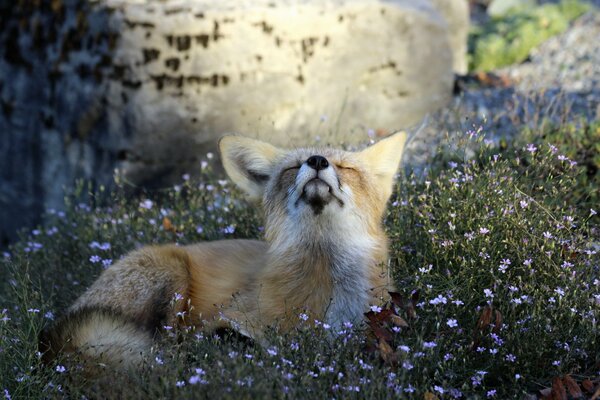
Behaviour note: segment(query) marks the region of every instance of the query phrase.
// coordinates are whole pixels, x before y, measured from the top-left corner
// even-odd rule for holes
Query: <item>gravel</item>
[[[504,138],[511,140],[522,131],[524,127],[537,128],[545,119],[557,124],[576,121],[600,119],[600,8],[594,8],[574,22],[566,32],[550,39],[532,51],[526,62],[497,70],[494,74],[508,79],[509,84],[492,87],[472,85],[455,97],[453,103],[446,108],[428,117],[421,129],[413,128],[413,137],[407,148],[404,162],[418,173],[424,172],[439,145],[445,143],[447,136],[451,144],[459,135],[465,135],[467,131],[481,128],[488,138],[495,141]],[[600,0],[593,0],[600,6]]]

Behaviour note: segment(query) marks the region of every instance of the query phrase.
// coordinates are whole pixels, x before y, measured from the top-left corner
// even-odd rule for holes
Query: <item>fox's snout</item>
[[[310,167],[317,171],[327,168],[329,164],[328,160],[324,157],[319,155],[312,155],[314,156],[310,156],[306,161],[306,164]]]

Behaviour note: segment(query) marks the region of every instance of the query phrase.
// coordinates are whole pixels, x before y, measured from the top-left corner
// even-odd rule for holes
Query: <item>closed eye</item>
[[[282,172],[284,173],[291,170],[299,169],[302,167],[299,165],[297,166],[289,167],[283,170]]]
[[[336,164],[336,167],[340,169],[350,170],[354,171],[358,171],[355,168],[347,166],[341,165]]]

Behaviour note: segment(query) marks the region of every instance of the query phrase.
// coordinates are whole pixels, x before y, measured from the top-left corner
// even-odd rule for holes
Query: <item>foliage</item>
[[[506,14],[499,17],[495,17],[482,26],[475,26],[472,30],[469,37],[470,71],[488,71],[512,64],[524,61],[527,57],[531,49],[537,46],[547,39],[566,30],[571,21],[589,9],[588,5],[577,0],[562,0],[559,4],[549,3],[538,6],[528,6],[513,8]]]
[[[474,140],[481,146],[478,157],[468,159],[461,151],[445,156],[444,168],[433,168],[424,180],[402,176],[386,220],[391,246],[391,265],[399,291],[410,299],[410,309],[398,309],[397,324],[385,327],[391,337],[372,346],[382,331],[348,326],[338,333],[324,323],[312,328],[300,325],[298,331],[285,337],[270,332],[267,346],[191,331],[175,333],[167,329],[140,371],[106,371],[102,377],[91,380],[80,371],[58,364],[49,368],[39,366],[36,342],[40,330],[60,313],[109,265],[128,251],[143,244],[173,242],[185,243],[222,238],[261,237],[260,216],[228,182],[215,179],[208,163],[200,182],[185,181],[181,186],[135,200],[123,190],[112,193],[110,207],[96,205],[104,193],[91,193],[87,202],[79,203],[88,186],[80,185],[81,193],[70,199],[67,213],[51,212],[49,224],[30,232],[3,257],[0,274],[0,389],[13,398],[31,397],[188,398],[386,398],[410,396],[521,398],[551,384],[553,377],[571,374],[577,382],[599,376],[597,321],[600,302],[599,215],[570,194],[587,170],[572,162],[567,140],[560,143],[534,143],[499,153],[476,131],[464,135],[464,141]],[[395,305],[372,309],[371,320]]]

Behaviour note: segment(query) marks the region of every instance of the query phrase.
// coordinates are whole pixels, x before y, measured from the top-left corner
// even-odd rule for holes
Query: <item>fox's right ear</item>
[[[255,199],[262,197],[265,186],[273,170],[276,159],[283,153],[283,150],[277,148],[267,143],[239,136],[225,136],[219,140],[219,148],[221,155],[223,165],[227,173],[232,180],[251,197]]]

